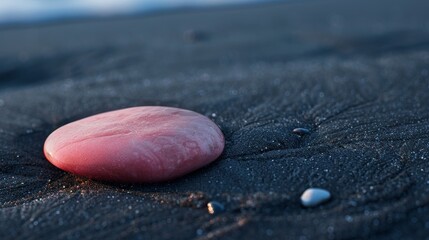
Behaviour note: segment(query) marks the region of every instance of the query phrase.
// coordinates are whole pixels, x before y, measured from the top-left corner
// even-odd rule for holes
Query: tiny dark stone
[[[306,128],[296,128],[291,131],[295,134],[300,135],[300,136],[305,135],[310,133],[310,130]]]
[[[191,29],[189,30],[184,31],[183,35],[183,39],[187,42],[194,43],[203,41],[207,39],[208,38],[206,33],[202,31]]]
[[[218,214],[224,212],[225,208],[224,205],[216,201],[210,201],[207,205],[208,212],[213,215],[216,214]]]

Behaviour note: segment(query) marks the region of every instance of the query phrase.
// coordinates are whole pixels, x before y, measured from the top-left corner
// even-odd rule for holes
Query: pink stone
[[[47,139],[44,146],[44,154],[52,164],[61,169],[78,175],[101,180],[125,182],[156,182],[170,180],[185,175],[210,163],[220,156],[224,147],[224,138],[221,131],[214,122],[202,115],[188,110],[168,107],[134,107],[95,115],[67,124],[54,131]]]

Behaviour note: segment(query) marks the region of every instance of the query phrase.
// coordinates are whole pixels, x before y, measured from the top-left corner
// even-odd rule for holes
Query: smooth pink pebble
[[[197,113],[187,110],[168,107],[148,107],[135,107],[98,114],[70,123],[59,128],[49,135],[45,142],[44,149],[45,156],[52,164],[61,169],[78,175],[101,180],[137,183],[167,181],[185,175],[210,163],[219,157],[224,147],[224,136],[216,124],[206,117]]]

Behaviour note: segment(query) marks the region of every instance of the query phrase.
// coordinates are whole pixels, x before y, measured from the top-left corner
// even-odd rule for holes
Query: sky
[[[105,16],[141,12],[145,12],[162,9],[170,9],[178,7],[195,7],[220,5],[262,1],[263,0],[0,0],[0,23],[41,21],[51,19],[85,16]]]

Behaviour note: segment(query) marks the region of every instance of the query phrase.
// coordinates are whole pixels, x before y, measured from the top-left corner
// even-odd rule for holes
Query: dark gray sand
[[[325,239],[425,239],[429,233],[429,1],[353,1],[335,0],[331,1],[307,1],[238,8],[182,12],[108,20],[3,28],[0,34],[0,239],[60,238],[97,239],[129,238],[140,239]],[[126,185],[97,182],[67,174],[49,164],[42,154],[43,142],[50,132],[68,122],[100,112],[139,105],[161,105],[185,108],[205,114],[221,127],[227,140],[224,155],[208,167],[169,183],[145,185]],[[333,199],[318,207],[307,209],[300,205],[300,194],[310,186],[330,190]],[[215,200],[224,206],[224,212],[212,215],[208,213],[207,204]],[[293,133],[294,128],[307,128],[309,133],[301,135]]]

